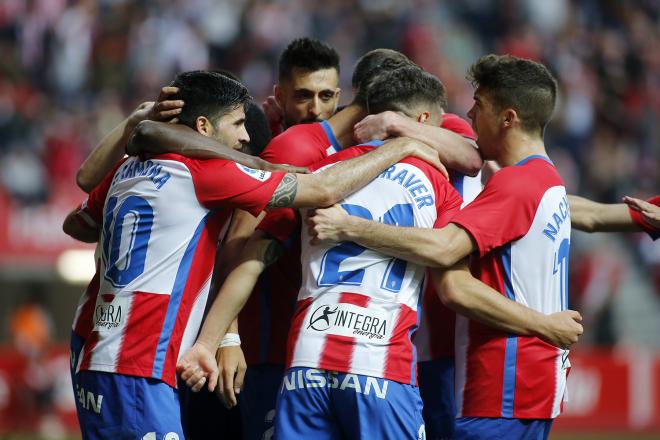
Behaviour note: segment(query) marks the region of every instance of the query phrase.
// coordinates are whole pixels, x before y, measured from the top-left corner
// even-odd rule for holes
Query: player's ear
[[[422,123],[424,123],[428,121],[430,117],[430,113],[428,111],[420,114],[417,119],[417,122]]]
[[[509,128],[513,127],[514,124],[519,121],[517,113],[514,109],[510,108],[506,108],[502,113],[502,123],[504,128]]]
[[[277,102],[280,106],[282,109],[283,107],[283,98],[282,94],[283,94],[281,86],[279,84],[275,84],[273,88],[274,96]]]
[[[195,122],[196,129],[199,133],[209,137],[213,135],[213,127],[210,121],[204,116],[198,116]]]

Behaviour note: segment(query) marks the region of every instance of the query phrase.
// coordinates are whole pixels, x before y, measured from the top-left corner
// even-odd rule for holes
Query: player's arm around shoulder
[[[390,166],[408,156],[414,156],[432,164],[447,176],[446,170],[438,158],[437,152],[425,144],[409,138],[397,138],[370,152],[337,164],[316,174],[287,174],[275,191],[268,204],[270,208],[287,207],[307,207],[330,206],[368,183],[375,178],[384,170]]]

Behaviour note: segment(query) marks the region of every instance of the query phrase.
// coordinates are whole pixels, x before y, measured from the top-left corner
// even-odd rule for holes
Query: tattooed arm
[[[390,141],[380,147],[360,156],[339,163],[317,174],[287,174],[276,189],[268,204],[269,208],[294,207],[309,207],[330,206],[365,185],[378,176],[385,169],[408,156],[415,156],[430,163],[446,174],[446,170],[439,160],[437,152],[427,145],[409,138],[401,137]]]
[[[283,254],[284,246],[261,230],[256,230],[249,239],[245,246],[238,264],[235,268],[227,277],[209,311],[195,344],[186,352],[177,365],[177,370],[188,384],[198,383],[204,377],[208,377],[208,387],[210,391],[214,390],[218,380],[218,369],[215,360],[216,348],[232,322],[236,318],[248,299],[262,271],[269,265],[275,262]],[[233,390],[232,386],[223,388]]]

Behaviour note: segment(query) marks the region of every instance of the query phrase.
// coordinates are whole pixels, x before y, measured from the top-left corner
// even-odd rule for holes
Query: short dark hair
[[[369,113],[376,114],[387,110],[400,111],[409,116],[413,116],[412,108],[419,105],[436,106],[439,112],[446,108],[447,102],[445,87],[437,77],[416,66],[404,66],[392,71],[381,73],[372,80],[367,89],[367,108]]]
[[[250,139],[245,152],[252,155],[259,155],[270,141],[272,136],[270,126],[264,113],[260,106],[253,101],[249,101],[246,105],[245,110],[246,116],[245,127]]]
[[[480,57],[475,64],[470,67],[467,78],[474,86],[482,89],[489,97],[498,112],[505,108],[512,108],[517,112],[522,122],[522,126],[525,131],[543,134],[545,127],[551,118],[555,106],[557,94],[557,81],[543,64],[530,60],[508,55],[499,55],[492,54]]]
[[[340,70],[339,61],[339,56],[336,50],[330,46],[316,39],[305,37],[293,40],[282,53],[279,60],[279,80],[287,79],[291,77],[292,69],[297,68],[309,71],[315,71],[323,69],[334,68],[339,75]]]
[[[208,71],[191,71],[178,74],[171,86],[179,87],[179,92],[172,99],[182,99],[185,104],[178,118],[180,123],[195,129],[195,120],[200,116],[204,116],[212,120],[240,106],[244,106],[251,98],[246,87],[239,82],[219,73]]]
[[[362,105],[366,104],[367,92],[367,88],[369,83],[374,77],[380,73],[397,69],[406,66],[416,65],[402,53],[391,49],[380,48],[368,52],[357,61],[354,70],[352,78],[352,86],[355,91],[354,102]]]

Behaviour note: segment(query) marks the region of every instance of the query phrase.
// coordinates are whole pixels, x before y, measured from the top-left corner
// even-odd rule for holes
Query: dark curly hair
[[[522,126],[525,131],[543,134],[545,127],[551,118],[555,106],[557,94],[557,81],[545,66],[537,62],[508,55],[490,55],[482,56],[469,70],[467,78],[477,88],[481,88],[489,97],[497,111],[510,107],[516,111],[522,122]]]

